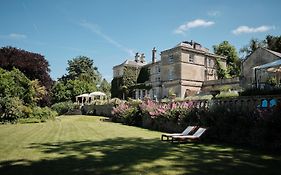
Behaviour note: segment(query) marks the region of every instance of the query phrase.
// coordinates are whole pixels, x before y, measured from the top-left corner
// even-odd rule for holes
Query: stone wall
[[[82,114],[92,115],[103,116],[109,117],[112,116],[111,112],[114,106],[111,104],[106,104],[104,105],[87,105],[83,106],[81,110],[82,110]]]
[[[252,109],[259,108],[268,109],[266,108],[271,108],[272,100],[274,99],[276,103],[277,106],[281,107],[281,95],[266,95],[264,96],[250,96],[230,98],[221,99],[203,100],[192,100],[193,105],[200,108],[209,108],[213,106],[227,106],[231,108],[233,108],[237,110],[240,110],[244,108]]]
[[[241,84],[240,86],[241,81],[240,81],[239,77],[235,77],[237,78],[223,79],[215,80],[211,80],[203,82],[202,89],[200,89],[204,92],[206,92],[212,90],[219,90],[225,86],[229,86],[233,89],[237,89],[241,88]]]

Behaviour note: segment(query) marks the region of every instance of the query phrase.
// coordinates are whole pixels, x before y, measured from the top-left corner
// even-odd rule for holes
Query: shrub
[[[252,89],[247,89],[239,94],[241,95],[239,96],[249,96],[264,95],[277,95],[281,94],[281,88],[271,89],[272,90],[268,89],[264,89],[250,88]]]
[[[133,119],[129,119],[129,118],[133,118],[135,110],[135,107],[132,107],[130,104],[126,103],[122,103],[120,104],[116,107],[113,108],[112,112],[113,118],[112,116],[112,121],[119,122],[127,124],[129,124],[129,121]]]
[[[17,121],[20,123],[33,123],[46,122],[48,120],[54,120],[57,115],[58,115],[56,111],[54,111],[47,107],[42,107],[44,108],[38,107],[34,107],[33,109],[32,107],[32,112],[31,112],[29,117],[27,118],[21,118]]]
[[[16,123],[19,118],[28,118],[31,113],[32,113],[32,109],[28,106],[25,106],[22,101],[17,97],[3,97],[5,98],[0,98],[0,102],[1,112],[0,111],[1,122],[7,122]]]
[[[56,103],[51,106],[51,109],[56,111],[59,114],[57,115],[62,115],[74,109],[75,109],[76,105],[75,107],[75,104],[70,101],[65,101],[67,102],[62,102]]]
[[[49,119],[53,119],[59,114],[55,111],[54,111],[51,109],[47,107],[42,107],[44,108],[38,107],[34,107],[32,111],[31,118],[37,118],[41,120],[41,121],[45,121]]]

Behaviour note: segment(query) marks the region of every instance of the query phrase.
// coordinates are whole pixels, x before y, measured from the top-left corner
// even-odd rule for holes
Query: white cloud
[[[231,32],[236,35],[237,35],[245,33],[254,33],[265,32],[276,28],[273,26],[269,26],[263,25],[255,28],[254,27],[242,26],[237,27],[236,29]]]
[[[26,35],[17,33],[11,33],[7,35],[0,35],[0,38],[9,39],[25,39],[28,37]]]
[[[212,25],[215,24],[213,21],[206,21],[202,19],[195,19],[197,20],[190,21],[186,23],[179,26],[174,32],[174,33],[179,34],[184,34],[185,32],[186,31],[192,28],[203,27],[207,27]]]
[[[10,35],[9,33],[9,37],[13,39],[23,39],[27,38],[26,35],[22,34],[15,33],[11,33]]]
[[[207,12],[208,16],[214,17],[219,16],[220,16],[221,12],[219,11],[211,11]]]
[[[132,57],[134,56],[134,52],[133,49],[128,48],[124,46],[107,35],[100,31],[99,27],[95,24],[85,21],[82,22],[78,24],[83,27],[92,31],[93,32],[98,35],[109,43],[118,48],[126,52]]]

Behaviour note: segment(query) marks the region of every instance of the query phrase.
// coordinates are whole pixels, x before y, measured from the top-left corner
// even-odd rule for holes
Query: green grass
[[[88,174],[174,174],[198,174],[202,175],[206,174],[210,175],[215,174],[278,174],[281,166],[281,156],[255,151],[248,149],[222,145],[202,143],[173,144],[159,141],[161,133],[135,127],[126,126],[114,123],[100,121],[99,117],[83,116],[64,116],[54,121],[50,121],[45,123],[9,125],[0,125],[0,175],[12,174],[16,175],[21,174],[29,174],[48,175],[63,174],[70,175],[79,174],[83,175]]]

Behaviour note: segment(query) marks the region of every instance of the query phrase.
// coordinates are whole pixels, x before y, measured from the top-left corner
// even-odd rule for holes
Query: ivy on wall
[[[143,83],[149,80],[150,74],[150,72],[148,68],[146,67],[142,67],[140,70],[137,80],[137,83]]]
[[[111,83],[111,94],[112,98],[116,97],[121,99],[125,98],[126,99],[129,97],[131,97],[133,93],[133,89],[130,87],[133,87],[137,82],[137,78],[139,74],[140,70],[139,68],[129,66],[125,66],[127,67],[124,67],[124,72],[122,77],[118,77],[113,79]]]

